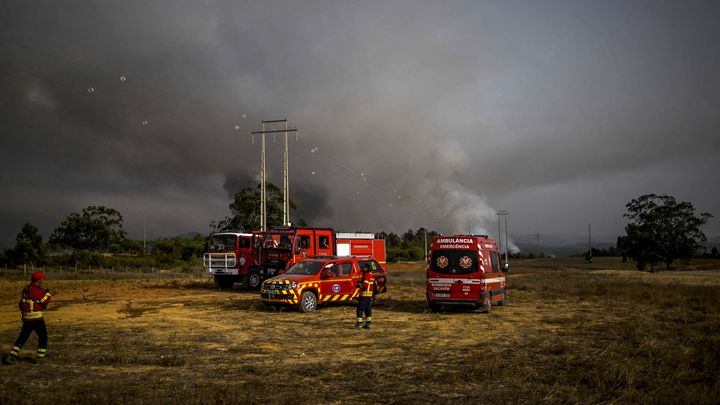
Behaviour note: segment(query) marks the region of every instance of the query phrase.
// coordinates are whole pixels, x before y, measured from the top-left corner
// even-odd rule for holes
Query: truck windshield
[[[468,274],[476,272],[479,270],[477,259],[478,255],[476,251],[464,250],[440,250],[438,251],[433,251],[432,258],[431,269],[435,272],[443,274]]]
[[[236,246],[237,237],[234,235],[214,235],[210,237],[209,246],[209,250],[235,250]]]
[[[323,262],[308,261],[305,261],[294,264],[285,274],[310,275],[317,275],[322,268],[325,263]]]
[[[294,235],[290,234],[268,234],[265,239],[264,248],[273,248],[284,249],[291,250],[294,238]]]

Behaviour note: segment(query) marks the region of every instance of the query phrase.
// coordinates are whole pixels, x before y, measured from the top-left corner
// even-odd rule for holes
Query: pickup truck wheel
[[[232,289],[234,285],[235,281],[235,277],[231,276],[219,275],[215,275],[214,278],[214,283],[216,288],[221,289]]]
[[[311,291],[306,291],[302,293],[301,298],[299,304],[299,308],[301,312],[307,313],[312,312],[316,309],[317,305],[317,296]]]
[[[244,278],[244,285],[246,289],[251,290],[259,290],[262,283],[262,279],[257,269],[251,269],[248,273]]]
[[[504,306],[507,297],[506,293],[503,293],[503,299],[497,302],[496,305],[499,306]]]
[[[489,314],[492,310],[492,295],[489,295],[487,299],[487,301],[483,308],[484,308],[484,312]]]
[[[429,306],[430,311],[433,313],[437,313],[441,311],[441,305],[433,302],[429,302],[428,306]]]

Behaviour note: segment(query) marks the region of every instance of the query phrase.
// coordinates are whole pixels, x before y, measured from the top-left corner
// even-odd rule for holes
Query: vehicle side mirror
[[[324,270],[321,275],[321,278],[326,279],[332,278],[333,275],[332,274],[330,270]]]
[[[503,272],[507,273],[511,270],[510,269],[509,263],[505,263],[503,267]]]

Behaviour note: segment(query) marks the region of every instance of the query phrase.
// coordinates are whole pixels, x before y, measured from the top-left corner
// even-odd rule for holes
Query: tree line
[[[22,265],[75,267],[82,266],[124,267],[176,266],[195,262],[205,251],[206,237],[199,235],[192,239],[173,238],[152,241],[150,251],[146,252],[142,241],[128,239],[127,234],[123,228],[123,217],[117,209],[101,206],[88,206],[79,213],[71,213],[52,233],[45,244],[39,229],[31,223],[25,223],[16,236],[15,246],[0,253],[0,266],[17,267]],[[623,215],[630,221],[625,228],[626,234],[618,237],[617,246],[604,249],[593,249],[591,257],[618,256],[634,262],[639,270],[652,270],[660,263],[669,269],[677,259],[689,259],[704,251],[701,243],[707,240],[702,228],[713,215],[706,212],[697,213],[691,202],[677,201],[673,196],[649,194],[632,200],[626,204],[627,212]],[[421,261],[433,238],[439,235],[436,231],[420,228],[416,230],[410,229],[401,234],[382,232],[378,234],[386,243],[388,261]],[[259,186],[246,188],[235,194],[229,206],[232,215],[210,225],[213,232],[238,228],[259,229]],[[280,225],[282,218],[282,201],[280,189],[268,183],[268,226]],[[704,257],[718,257],[718,248],[714,248]],[[291,200],[291,208],[296,209],[297,205]],[[305,225],[303,220],[298,220],[297,225]]]
[[[171,267],[190,263],[202,256],[205,248],[205,239],[202,235],[192,239],[173,238],[150,241],[151,248],[146,253],[143,241],[129,239],[123,227],[123,217],[117,209],[101,206],[88,206],[79,213],[71,213],[52,233],[48,241],[44,243],[40,230],[30,222],[25,223],[16,236],[15,246],[0,253],[0,266],[11,267],[29,266],[34,267],[44,266],[74,268],[82,267],[133,268]]]

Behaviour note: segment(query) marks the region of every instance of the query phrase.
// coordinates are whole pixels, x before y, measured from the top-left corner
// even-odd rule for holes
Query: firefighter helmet
[[[33,272],[31,276],[31,281],[35,282],[36,281],[44,280],[48,279],[47,275],[42,272],[38,271],[34,272]]]

